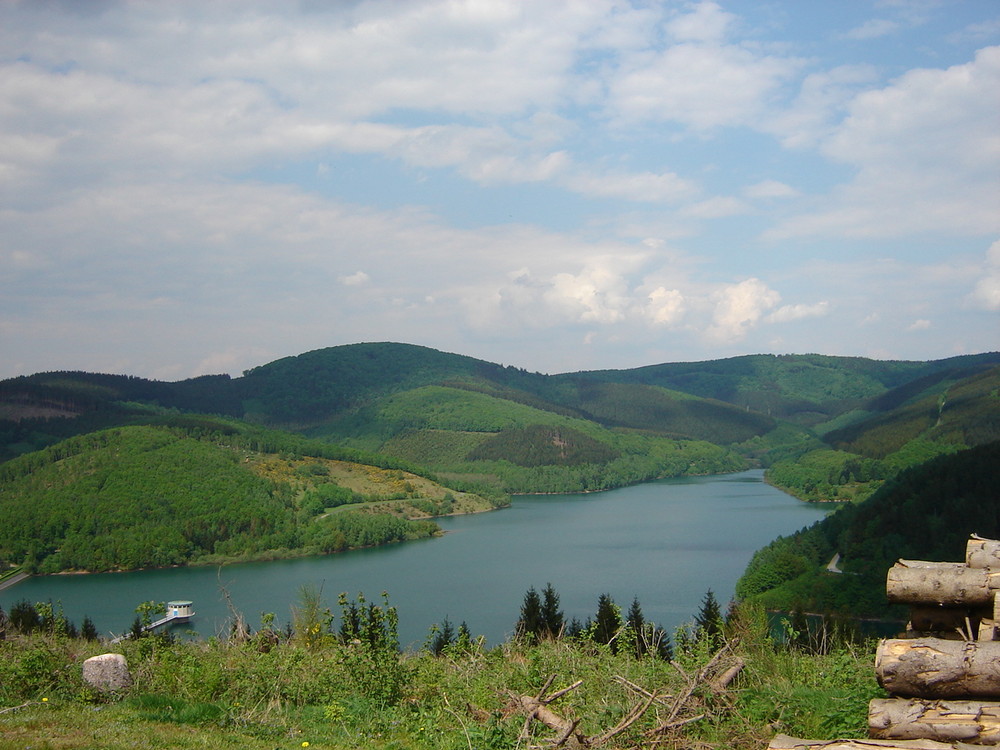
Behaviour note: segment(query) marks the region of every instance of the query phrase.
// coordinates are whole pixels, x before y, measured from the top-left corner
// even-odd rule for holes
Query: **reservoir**
[[[709,588],[725,608],[752,553],[778,536],[787,535],[824,517],[830,506],[806,504],[764,483],[760,469],[736,474],[663,480],[601,493],[515,497],[511,508],[489,513],[438,519],[446,534],[442,537],[328,556],[292,560],[104,574],[35,577],[0,592],[0,604],[6,612],[19,600],[61,602],[66,615],[78,625],[88,615],[102,634],[120,634],[131,626],[137,605],[143,601],[193,600],[196,618],[175,628],[178,634],[192,631],[202,638],[225,633],[229,616],[223,588],[254,630],[259,627],[262,613],[274,613],[277,627],[289,622],[303,584],[322,590],[323,603],[335,612],[340,591],[378,601],[383,590],[399,611],[401,644],[420,647],[431,625],[447,617],[455,627],[465,621],[473,635],[484,635],[492,646],[511,636],[526,589],[533,586],[540,592],[550,581],[558,594],[567,620],[593,618],[600,594],[608,592],[625,612],[637,596],[647,619],[672,630],[692,620]]]

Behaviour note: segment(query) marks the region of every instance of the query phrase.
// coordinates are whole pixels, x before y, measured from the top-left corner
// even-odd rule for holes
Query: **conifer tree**
[[[93,621],[89,616],[85,616],[82,622],[80,633],[80,637],[86,640],[95,641],[99,639],[99,634]]]
[[[459,626],[456,641],[456,645],[461,652],[471,652],[473,645],[473,641],[471,632],[466,622],[464,620]]]
[[[526,638],[533,641],[538,639],[543,629],[541,599],[533,586],[526,593],[522,605],[520,618],[517,623],[515,630],[517,637]]]
[[[33,632],[41,627],[41,618],[34,604],[23,599],[13,605],[9,615],[9,622],[12,628],[23,634],[28,634]]]
[[[647,641],[647,629],[645,619],[638,598],[635,597],[627,615],[626,622],[630,629],[634,643],[634,652],[637,657],[642,657],[648,652],[650,644]]]
[[[710,588],[703,599],[699,612],[695,618],[696,638],[706,638],[715,647],[721,646],[723,638],[723,621],[720,607],[713,592]]]
[[[583,635],[584,632],[589,629],[590,624],[589,619],[586,625],[582,624],[578,618],[574,617],[570,622],[565,631],[565,636],[571,639],[576,639]]]
[[[542,635],[551,638],[557,638],[562,634],[564,623],[564,615],[560,608],[560,598],[554,589],[551,583],[547,583],[542,595],[541,613],[541,622],[543,629]]]
[[[455,639],[454,629],[448,617],[446,617],[440,627],[435,626],[433,630],[433,636],[430,642],[429,649],[434,655],[438,656],[442,654],[446,648],[454,643]]]
[[[617,653],[618,645],[615,638],[622,626],[622,622],[620,610],[610,595],[606,593],[599,596],[598,608],[595,619],[594,638],[596,642],[603,644],[609,644],[613,653]]]

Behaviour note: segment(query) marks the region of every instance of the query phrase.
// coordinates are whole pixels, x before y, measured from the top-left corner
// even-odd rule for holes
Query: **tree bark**
[[[966,558],[966,565],[971,568],[1000,568],[1000,541],[987,539],[973,535],[967,543]]]
[[[966,741],[982,745],[1000,745],[1000,703],[976,701],[931,701],[916,699],[873,699],[869,705],[869,733],[871,737],[883,739],[931,739],[941,741]]]
[[[946,743],[930,740],[889,740],[867,739],[811,740],[798,739],[779,734],[769,743],[768,750],[973,750],[973,746],[962,742],[952,743]]]
[[[1000,642],[949,640],[935,638],[885,639],[878,645],[875,662],[876,676],[881,686],[895,695],[927,698],[989,698],[1000,697]]]
[[[888,571],[886,587],[887,599],[893,603],[918,604],[934,604],[944,606],[992,605],[994,591],[1000,588],[1000,572],[984,568],[970,568],[962,563],[938,563],[900,560]]]

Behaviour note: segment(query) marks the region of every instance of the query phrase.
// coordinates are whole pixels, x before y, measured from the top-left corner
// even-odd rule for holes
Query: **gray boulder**
[[[107,693],[123,690],[131,686],[132,680],[125,657],[121,654],[107,653],[87,659],[83,665],[83,681],[88,685],[99,691]]]

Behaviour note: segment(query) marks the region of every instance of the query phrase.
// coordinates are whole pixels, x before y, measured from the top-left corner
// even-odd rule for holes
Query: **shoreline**
[[[203,558],[185,563],[154,567],[143,567],[124,570],[120,569],[101,571],[73,570],[64,570],[51,573],[35,574],[39,576],[77,576],[130,573],[181,568],[222,567],[226,565],[287,560],[314,557],[322,557],[341,554],[359,550],[370,549],[443,536],[450,532],[440,529],[435,533],[426,537],[391,541],[383,544],[349,548],[329,553],[321,553],[287,549],[266,551],[258,555],[220,559],[207,559]],[[427,516],[408,519],[418,521],[433,520],[437,518],[473,515],[501,510],[511,507],[509,503],[502,506],[472,511],[448,513],[437,516]],[[0,583],[0,592],[32,576],[27,573],[20,573]]]

